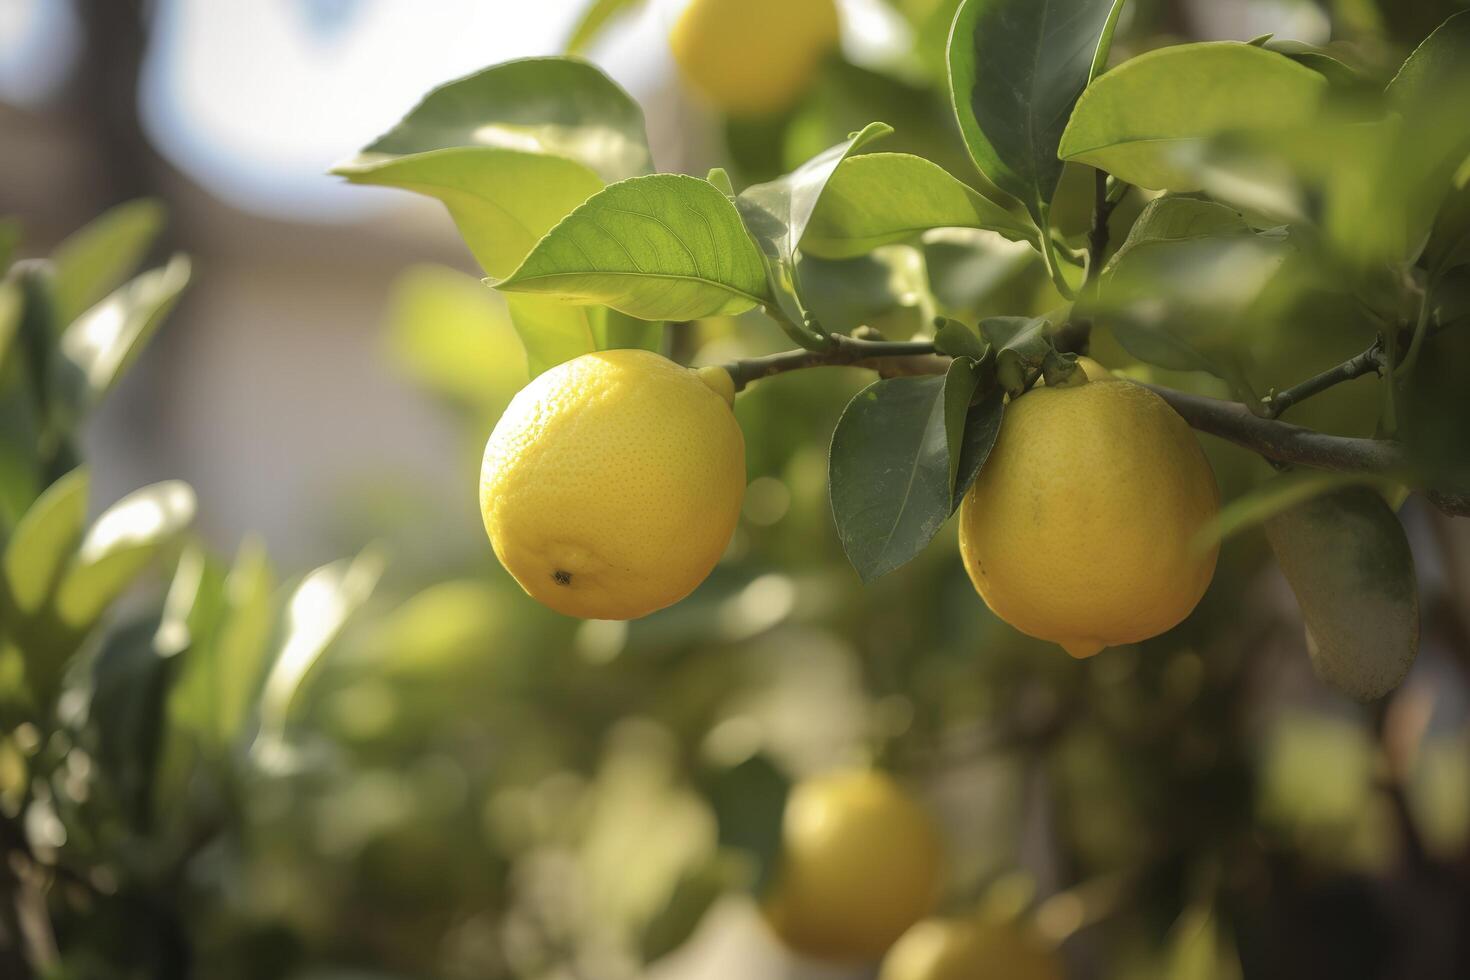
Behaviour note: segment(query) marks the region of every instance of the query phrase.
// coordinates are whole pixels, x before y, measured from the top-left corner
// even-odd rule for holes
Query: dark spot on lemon
[[[570,585],[572,578],[572,573],[559,569],[554,572],[552,577],[559,585],[566,586]]]

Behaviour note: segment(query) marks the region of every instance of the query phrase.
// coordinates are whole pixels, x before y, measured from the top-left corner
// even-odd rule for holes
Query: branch
[[[1167,401],[1191,427],[1249,449],[1272,461],[1333,471],[1388,475],[1398,480],[1411,480],[1417,468],[1404,446],[1396,441],[1336,436],[1254,414],[1241,403],[1192,394],[1152,384],[1143,384]],[[790,351],[725,364],[738,389],[755,380],[795,370],[825,366],[856,366],[872,368],[888,376],[944,373],[951,359],[938,353],[931,341],[883,342],[843,337],[831,351]],[[1432,486],[1415,484],[1442,512],[1457,516],[1470,516],[1470,486]],[[1320,384],[1317,378],[1303,384]]]

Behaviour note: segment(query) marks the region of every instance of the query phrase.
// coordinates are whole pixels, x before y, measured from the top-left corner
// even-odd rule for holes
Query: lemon
[[[884,959],[878,980],[1063,980],[1065,974],[1059,957],[1012,925],[969,920],[933,918],[919,922],[902,936]]]
[[[1219,496],[1213,473],[1191,429],[1157,394],[1128,381],[1103,379],[1061,388],[1034,388],[1007,406],[996,445],[961,508],[959,539],[964,564],[978,592],[997,616],[1031,636],[1060,643],[1073,657],[1088,657],[1106,646],[1146,639],[1174,626],[1193,610],[1213,576],[1218,547],[1196,548],[1194,536],[1217,513]]]
[[[806,90],[827,52],[836,45],[840,29],[834,0],[690,0],[669,34],[673,55],[683,77],[723,112],[738,116],[771,114],[787,107]]]
[[[1078,366],[1083,372],[1084,377],[1089,381],[1108,380],[1114,377],[1109,370],[1092,358],[1083,355],[1077,357],[1076,361]],[[1045,386],[1045,379],[1038,379],[1035,386],[1040,387]]]
[[[937,830],[924,810],[888,776],[872,771],[848,771],[800,782],[792,791],[784,813],[781,854],[774,891],[763,908],[775,932],[790,948],[812,957],[844,962],[877,959],[905,930],[932,910],[941,888],[942,849]]]
[[[587,618],[632,619],[670,605],[690,593],[711,571],[729,542],[740,511],[745,483],[744,441],[730,406],[734,390],[727,373],[717,368],[695,372],[649,351],[630,349],[588,353],[544,372],[515,396],[489,437],[481,473],[480,502],[485,526],[499,561],[531,596],[560,613]]]

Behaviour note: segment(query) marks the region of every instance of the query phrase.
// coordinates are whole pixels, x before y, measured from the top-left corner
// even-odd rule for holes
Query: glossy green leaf
[[[1094,165],[1127,182],[1148,188],[1187,191],[1200,189],[1200,178],[1187,159],[1203,140],[1228,132],[1283,129],[1312,120],[1328,85],[1321,75],[1277,53],[1239,42],[1206,42],[1162,48],[1136,57],[1101,76],[1078,101],[1059,144],[1062,159]]]
[[[1294,61],[1321,74],[1331,86],[1344,89],[1363,88],[1369,83],[1365,77],[1341,60],[1314,46],[1290,39],[1272,39],[1262,46],[1285,55]]]
[[[348,170],[380,163],[385,156],[402,156],[458,147],[494,147],[575,160],[609,182],[649,172],[652,168],[641,110],[628,94],[597,68],[580,60],[554,57],[525,59],[499,64],[435,88],[392,129],[342,166]]]
[[[142,199],[116,206],[64,240],[53,253],[55,298],[59,325],[65,326],[118,286],[137,269],[162,229],[165,219],[164,207],[158,201]]]
[[[1071,108],[1088,84],[1089,75],[1113,5],[1112,0],[964,0],[956,14],[947,48],[951,97],[963,137],[976,166],[992,182],[1021,201],[1039,221],[1060,179],[1062,166],[1056,151]]]
[[[735,204],[744,223],[759,247],[769,283],[766,293],[774,297],[796,341],[809,346],[820,332],[819,328],[811,326],[796,268],[797,249],[830,179],[846,157],[870,142],[892,132],[892,127],[874,121],[847,139],[817,154],[788,174],[769,182],[749,187],[736,198]]]
[[[1252,230],[1240,214],[1227,206],[1213,202],[1186,197],[1164,196],[1148,203],[1133,224],[1126,239],[1109,261],[1104,270],[1110,269],[1134,248],[1150,243],[1247,234]]]
[[[70,411],[78,416],[86,412],[112,388],[141,352],[173,307],[190,280],[191,268],[188,258],[176,256],[166,266],[146,272],[120,288],[65,328],[60,341],[61,357],[54,361],[53,383],[64,395]]]
[[[847,406],[834,432],[829,459],[829,486],[833,514],[846,556],[866,583],[901,566],[919,553],[941,528],[951,513],[952,491],[945,376],[878,380],[857,394]]]
[[[604,185],[598,175],[582,163],[561,157],[505,147],[456,147],[362,163],[355,162],[338,167],[335,172],[355,183],[396,187],[436,198],[445,205],[464,240],[487,275],[498,277],[509,275],[550,228]]]
[[[1265,521],[1266,533],[1283,572],[1299,602],[1307,632],[1308,651],[1317,676],[1352,697],[1364,701],[1380,698],[1399,686],[1417,655],[1419,632],[1418,598],[1412,556],[1402,525],[1380,495],[1365,487],[1352,487],[1306,501]]]
[[[952,360],[945,375],[943,416],[949,472],[949,488],[953,499],[963,451],[967,415],[980,378],[975,362],[968,358],[960,357]]]
[[[881,245],[911,238],[926,230],[941,227],[962,227],[992,230],[1013,241],[1038,242],[1039,233],[1033,223],[1006,210],[923,158],[902,153],[874,153],[847,158],[834,171],[799,243],[803,253],[825,258],[844,258],[864,254]]]
[[[938,352],[956,357],[962,356],[977,360],[985,356],[990,348],[980,335],[977,329],[953,319],[942,317],[938,323],[935,335],[935,347]]]
[[[260,732],[253,751],[268,756],[283,744],[291,709],[307,676],[342,630],[351,614],[365,602],[375,587],[384,567],[384,560],[376,550],[368,549],[349,561],[339,561],[317,569],[306,576],[288,599],[282,642],[267,676],[260,698]]]
[[[584,4],[584,9],[566,42],[564,50],[567,55],[577,55],[585,51],[619,15],[629,12],[644,0],[590,0]]]
[[[89,474],[85,468],[78,468],[60,478],[42,493],[19,521],[4,550],[3,565],[6,587],[14,607],[23,615],[32,616],[40,610],[54,590],[82,535],[86,514]]]
[[[743,312],[764,301],[766,288],[761,259],[729,200],[706,181],[678,174],[656,174],[615,183],[592,197],[553,228],[510,276],[494,284],[501,291],[550,295],[574,304],[602,304],[643,319],[687,320]]]
[[[195,493],[185,482],[169,481],[144,487],[124,497],[101,514],[86,533],[56,592],[56,613],[64,624],[77,632],[88,630],[111,602],[118,597],[162,550],[173,543],[192,521],[197,507]]]
[[[998,386],[994,386],[970,405],[966,413],[951,503],[951,510],[957,509],[982,470],[999,435],[1005,404],[1005,391]]]
[[[1432,100],[1453,99],[1463,94],[1470,81],[1470,66],[1466,60],[1470,55],[1470,11],[1461,11],[1449,17],[1424,39],[1405,61],[1387,87],[1386,91],[1390,99],[1401,106],[1410,107]]]
[[[422,386],[483,418],[494,418],[529,378],[522,346],[504,304],[475,277],[445,267],[426,265],[411,267],[393,283],[384,341],[394,366]]]
[[[92,669],[92,696],[88,711],[89,720],[96,730],[96,748],[101,778],[108,784],[109,796],[121,806],[129,824],[135,831],[148,832],[153,820],[152,791],[163,730],[167,692],[178,665],[176,659],[161,655],[154,642],[158,626],[157,617],[148,617],[125,625],[109,633],[102,645]]]

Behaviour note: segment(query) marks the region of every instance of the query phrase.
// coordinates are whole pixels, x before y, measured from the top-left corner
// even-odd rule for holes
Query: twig
[[[1102,260],[1110,239],[1109,219],[1122,198],[1109,200],[1107,180],[1109,175],[1104,171],[1098,168],[1094,173],[1094,201],[1091,226],[1088,238],[1088,253],[1085,285],[1095,283],[1101,268]]]
[[[1295,404],[1322,392],[1335,385],[1370,373],[1381,374],[1384,364],[1384,350],[1380,340],[1375,340],[1371,346],[1361,353],[1334,367],[1287,389],[1272,394],[1263,399],[1266,418],[1275,419]]]

